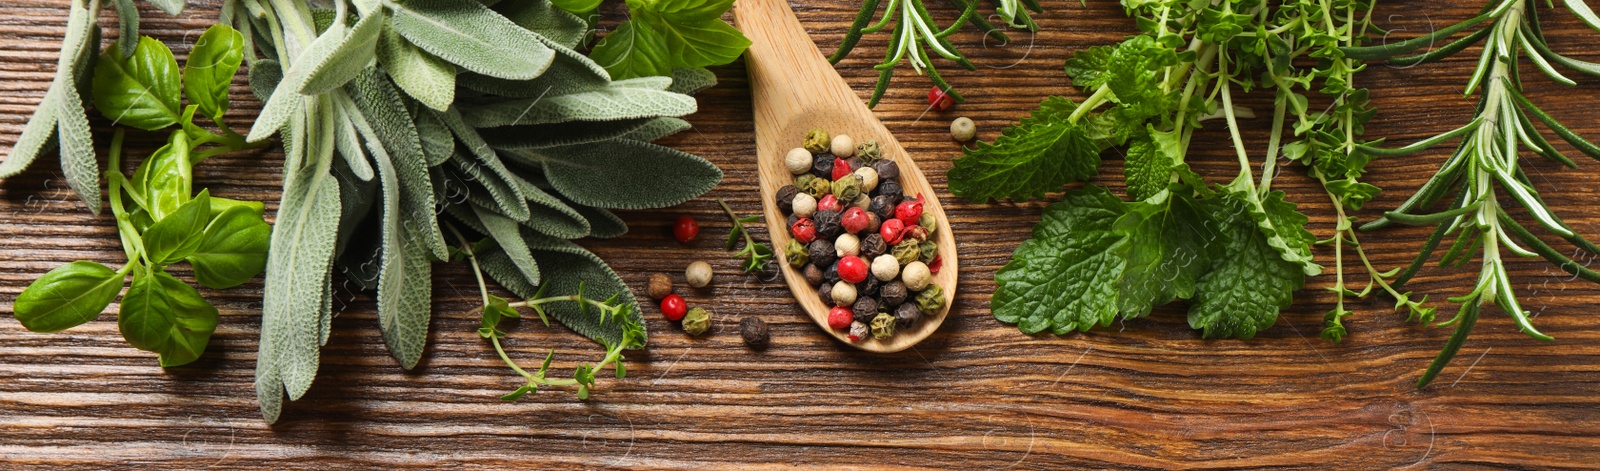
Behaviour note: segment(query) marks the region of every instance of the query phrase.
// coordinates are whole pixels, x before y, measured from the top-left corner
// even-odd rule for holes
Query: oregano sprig
[[[739,246],[739,241],[743,239],[743,247],[735,255],[744,259],[742,267],[744,272],[749,273],[759,272],[767,269],[774,254],[770,246],[766,244],[757,242],[744,225],[761,221],[761,216],[757,215],[741,217],[736,215],[723,199],[718,198],[718,202],[730,220],[732,226],[724,250],[733,250]]]

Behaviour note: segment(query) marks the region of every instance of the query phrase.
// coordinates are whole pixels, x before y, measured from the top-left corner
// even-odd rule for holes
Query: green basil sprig
[[[194,195],[192,167],[210,155],[251,147],[222,121],[228,105],[227,89],[242,60],[243,37],[229,26],[218,25],[204,33],[193,50],[182,78],[171,50],[153,38],[139,38],[131,53],[123,53],[122,43],[112,44],[101,56],[93,72],[93,99],[101,113],[119,124],[145,130],[159,130],[181,125],[170,133],[168,143],[141,162],[131,176],[119,172],[125,128],[117,128],[111,144],[107,179],[110,204],[128,261],[118,271],[93,261],[76,261],[48,272],[18,295],[13,311],[23,327],[36,332],[55,332],[90,322],[112,302],[130,275],[132,283],[122,301],[117,325],[130,346],[157,353],[162,367],[183,365],[199,358],[218,322],[218,312],[198,291],[165,271],[172,264],[189,262],[202,286],[219,289],[240,285],[263,271],[271,228],[262,220],[263,204],[212,197],[206,189]],[[201,111],[222,129],[221,135],[199,127],[192,120]],[[181,82],[192,105],[182,108]]]

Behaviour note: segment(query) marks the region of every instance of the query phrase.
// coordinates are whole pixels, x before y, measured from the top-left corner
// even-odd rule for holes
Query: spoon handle
[[[860,103],[858,97],[815,45],[786,0],[740,0],[732,7],[735,24],[753,42],[746,53],[746,63],[751,82],[757,127],[764,121],[783,127],[788,119],[805,114],[820,105]],[[871,117],[870,111],[860,104],[859,114]]]

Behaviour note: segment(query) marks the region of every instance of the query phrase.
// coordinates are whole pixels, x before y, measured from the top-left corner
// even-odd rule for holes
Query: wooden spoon
[[[785,0],[739,0],[733,7],[734,23],[753,41],[745,56],[752,87],[758,168],[764,211],[773,245],[779,252],[775,260],[800,304],[823,330],[838,339],[859,349],[876,352],[897,352],[911,347],[935,331],[946,318],[956,292],[958,267],[955,240],[933,187],[895,139],[819,51]],[[869,338],[851,342],[846,331],[836,331],[827,325],[829,306],[820,299],[815,287],[807,284],[802,273],[784,263],[784,249],[791,240],[786,217],[776,206],[774,194],[785,185],[792,184],[794,178],[782,161],[787,151],[802,144],[808,129],[823,128],[834,135],[847,134],[859,142],[877,140],[883,156],[899,164],[899,180],[906,195],[923,195],[924,211],[938,217],[938,227],[934,234],[942,266],[932,281],[943,289],[946,307],[911,328],[900,330],[886,341]]]

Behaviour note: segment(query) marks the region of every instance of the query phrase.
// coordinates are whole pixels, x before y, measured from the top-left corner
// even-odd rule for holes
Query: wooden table
[[[650,349],[628,355],[628,379],[604,379],[591,401],[577,401],[570,391],[548,391],[511,405],[495,399],[519,383],[474,331],[472,280],[461,265],[438,267],[430,348],[416,370],[403,372],[386,353],[376,327],[372,294],[338,290],[337,315],[316,386],[271,428],[260,420],[252,387],[262,285],[204,294],[219,305],[224,319],[202,361],[166,371],[119,338],[113,314],[54,336],[28,333],[9,315],[0,316],[0,467],[131,468],[151,466],[251,468],[456,467],[778,468],[798,464],[895,468],[1391,468],[1600,467],[1600,333],[1593,315],[1600,290],[1535,260],[1511,262],[1523,297],[1551,344],[1527,339],[1504,315],[1488,312],[1455,362],[1425,391],[1412,386],[1449,331],[1405,323],[1382,297],[1354,304],[1349,339],[1338,345],[1317,338],[1323,313],[1331,309],[1330,276],[1315,277],[1274,327],[1250,341],[1202,340],[1186,325],[1180,305],[1084,334],[1028,337],[993,319],[987,308],[993,276],[1038,218],[1042,203],[973,205],[943,194],[962,247],[961,291],[950,321],[916,349],[893,355],[870,355],[831,341],[796,309],[782,283],[736,274],[737,261],[719,247],[728,227],[714,200],[725,197],[739,212],[757,213],[749,91],[740,64],[718,68],[721,85],[701,95],[695,129],[666,143],[707,157],[726,170],[725,182],[707,196],[668,210],[625,213],[634,232],[616,240],[586,242],[641,292],[650,273],[681,271],[686,260],[706,259],[719,271],[713,287],[687,296],[718,313],[714,332],[703,338],[686,337],[649,310]],[[1051,2],[1039,21],[1046,31],[1008,46],[984,45],[974,32],[957,37],[981,68],[973,73],[939,63],[971,101],[951,111],[923,113],[928,82],[904,69],[877,112],[939,186],[959,148],[947,135],[948,120],[969,115],[988,140],[1049,94],[1082,95],[1067,85],[1060,63],[1077,49],[1115,41],[1134,30],[1113,1]],[[110,216],[93,217],[65,188],[54,158],[42,158],[29,172],[0,184],[0,312],[24,286],[52,267],[80,258],[116,264],[122,257]],[[6,153],[46,88],[67,17],[64,0],[19,0],[0,5],[0,153]],[[1459,95],[1476,54],[1471,51],[1443,64],[1406,69],[1375,66],[1359,77],[1381,109],[1369,135],[1406,142],[1460,125],[1472,104]],[[1531,157],[1525,163],[1556,210],[1590,238],[1600,234],[1594,161],[1570,171]],[[280,152],[223,156],[198,168],[198,178],[220,196],[277,201]],[[1600,138],[1593,112],[1600,80],[1583,77],[1575,90],[1552,85],[1524,66],[1535,99],[1587,137]],[[526,325],[512,334],[508,347],[527,362],[553,347],[560,372],[599,357],[601,348],[566,330]],[[1382,3],[1376,23],[1403,36],[1470,16],[1480,2],[1427,1]],[[1374,162],[1371,181],[1388,189],[1362,216],[1369,219],[1417,187],[1444,155],[1436,150],[1417,157]],[[145,5],[145,29],[181,54],[215,16],[215,2],[202,2],[176,20]],[[807,1],[797,12],[824,50],[836,47],[856,1]],[[1297,165],[1276,182],[1312,217],[1312,231],[1325,238],[1332,226],[1330,205]],[[1410,259],[1426,230],[1398,229],[1362,235],[1378,266],[1393,267]],[[1546,23],[1557,48],[1596,62],[1595,34],[1563,12]],[[1190,162],[1218,182],[1238,169],[1222,134],[1207,132]],[[1409,287],[1438,301],[1467,289],[1475,270],[1427,269]],[[871,35],[840,70],[865,99],[885,38]],[[771,323],[774,346],[763,352],[748,351],[738,339],[736,321],[750,315]],[[684,247],[663,234],[679,214],[695,215],[704,227],[700,241]],[[248,121],[258,107],[237,81],[235,120]],[[140,132],[130,143],[136,156],[155,148],[160,137]],[[1265,141],[1265,126],[1257,119],[1246,132],[1254,146]],[[936,17],[953,17],[943,2],[932,1]],[[1104,173],[1121,174],[1113,155]],[[102,143],[109,123],[98,120]]]

